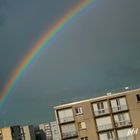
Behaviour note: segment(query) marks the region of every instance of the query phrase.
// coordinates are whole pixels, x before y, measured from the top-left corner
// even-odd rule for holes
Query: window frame
[[[75,115],[79,115],[83,114],[83,108],[81,107],[75,107],[74,112],[75,110]]]
[[[83,122],[78,122],[78,129],[81,130],[87,129],[87,127],[85,121],[81,121]],[[84,126],[84,127],[83,128],[83,126]]]

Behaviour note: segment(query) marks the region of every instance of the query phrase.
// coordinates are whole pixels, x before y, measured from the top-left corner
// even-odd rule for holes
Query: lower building
[[[34,130],[34,126],[30,125],[28,126],[22,126],[24,127],[20,126],[14,126],[2,128],[0,130],[0,140],[36,140]]]
[[[43,130],[43,131],[46,136],[46,140],[60,140],[60,137],[58,127],[58,125],[55,120],[54,122],[46,123],[39,124],[39,129],[42,130]]]
[[[36,140],[35,136],[34,127],[33,125],[28,125],[30,126],[23,126],[23,128],[25,140]]]
[[[44,124],[39,124],[39,129],[44,131],[45,136],[46,134],[46,139],[48,140],[52,140],[53,138],[52,137],[52,133],[50,123],[42,123]]]
[[[12,126],[10,127],[1,128],[0,130],[0,140],[25,140],[23,128],[19,126]]]
[[[1,128],[0,131],[0,140],[12,140],[11,129],[10,127],[4,127],[6,128]]]
[[[12,140],[25,140],[24,134],[23,127],[22,127],[18,125],[16,126],[11,126],[10,128],[11,130]]]
[[[59,131],[61,138],[61,140],[140,140],[140,89],[136,89],[134,90],[128,90],[123,92],[112,94],[110,93],[104,96],[99,97],[91,99],[74,102],[57,106],[54,107],[56,116],[56,119],[59,127]]]
[[[36,140],[47,140],[46,137],[46,136],[43,130],[38,127],[35,127],[35,134]]]
[[[58,125],[56,121],[52,122],[50,122],[51,129],[52,133],[52,136],[53,140],[60,140],[60,135]]]

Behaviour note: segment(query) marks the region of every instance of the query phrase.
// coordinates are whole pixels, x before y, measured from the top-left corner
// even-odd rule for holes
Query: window
[[[108,132],[101,133],[99,134],[100,140],[111,140],[115,138],[114,131],[106,131]]]
[[[130,120],[129,113],[122,113],[120,114],[114,115],[114,119],[117,127],[120,127],[126,125],[131,125]]]
[[[83,112],[82,107],[78,107],[74,109],[76,110],[75,111],[76,115],[84,113]]]
[[[94,115],[96,116],[101,115],[107,113],[109,113],[108,104],[108,102],[106,101],[100,101],[102,102],[93,103]]]
[[[112,99],[111,101],[112,111],[115,112],[123,110],[127,110],[129,108],[127,106],[125,97],[119,97],[121,98]]]
[[[140,94],[137,94],[136,97],[137,97],[137,101],[140,101]]]
[[[107,133],[107,138],[109,139],[113,139],[113,133],[114,132],[110,131],[108,132]]]
[[[84,122],[79,122],[78,124],[78,128],[81,129],[86,129],[86,123]]]
[[[97,105],[98,111],[99,109],[99,114],[104,113],[105,113],[104,106],[103,102],[98,102]]]
[[[119,98],[117,98],[116,101],[117,106],[118,110],[121,110],[121,103]]]
[[[81,140],[88,140],[88,137],[82,137]]]

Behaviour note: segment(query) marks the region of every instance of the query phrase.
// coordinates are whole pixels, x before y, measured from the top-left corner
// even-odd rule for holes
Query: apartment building
[[[52,136],[53,140],[60,140],[59,130],[58,125],[56,121],[52,122],[50,122],[51,129],[52,133]]]
[[[22,127],[18,126],[10,126],[12,127],[8,127],[2,128],[0,130],[0,140],[25,140],[23,129]]]
[[[60,140],[59,129],[58,130],[58,125],[55,120],[54,122],[46,123],[39,124],[39,128],[41,131],[42,129],[45,135],[47,140]]]
[[[18,126],[13,126],[1,128],[0,131],[0,140],[36,140],[35,136],[34,127],[33,125],[26,126],[22,126],[16,125]]]
[[[134,89],[136,90],[131,90],[113,94],[109,93],[107,95],[91,99],[80,101],[62,105],[56,106],[54,107],[55,111],[56,118],[59,128],[59,132],[62,140],[115,140],[140,140],[140,89]]]
[[[25,140],[36,140],[35,134],[34,127],[33,125],[26,125],[28,126],[23,126],[23,128]]]
[[[47,140],[52,140],[53,138],[52,137],[52,133],[50,123],[42,123],[44,124],[39,124],[39,128],[41,131],[42,129],[45,135]]]
[[[6,128],[1,128],[0,131],[0,140],[12,140],[11,130],[10,127],[4,127]]]

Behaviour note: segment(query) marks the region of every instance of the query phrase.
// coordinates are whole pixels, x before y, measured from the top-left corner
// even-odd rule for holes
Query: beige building
[[[52,122],[50,122],[52,134],[53,140],[60,140],[59,130],[58,125],[56,121]]]
[[[140,140],[140,89],[135,89],[137,90],[131,90],[113,94],[109,93],[105,96],[103,96],[95,98],[67,104],[61,105],[54,107],[57,121],[61,138],[63,140],[67,139],[68,140]]]
[[[52,133],[50,123],[42,123],[44,124],[39,124],[39,128],[41,131],[42,129],[45,135],[47,140],[52,140]]]
[[[34,131],[34,127],[31,125],[29,126],[22,126],[24,127],[19,126],[15,126],[5,127],[0,129],[0,140],[36,140]]]
[[[4,127],[6,128],[1,128],[0,131],[0,140],[12,140],[11,129],[10,127]]]
[[[59,129],[58,130],[58,125],[56,121],[48,123],[45,123],[39,124],[39,128],[41,131],[42,129],[46,137],[46,140],[60,140]]]
[[[36,140],[35,136],[34,127],[33,125],[26,125],[28,126],[23,126],[24,138],[26,140]]]

